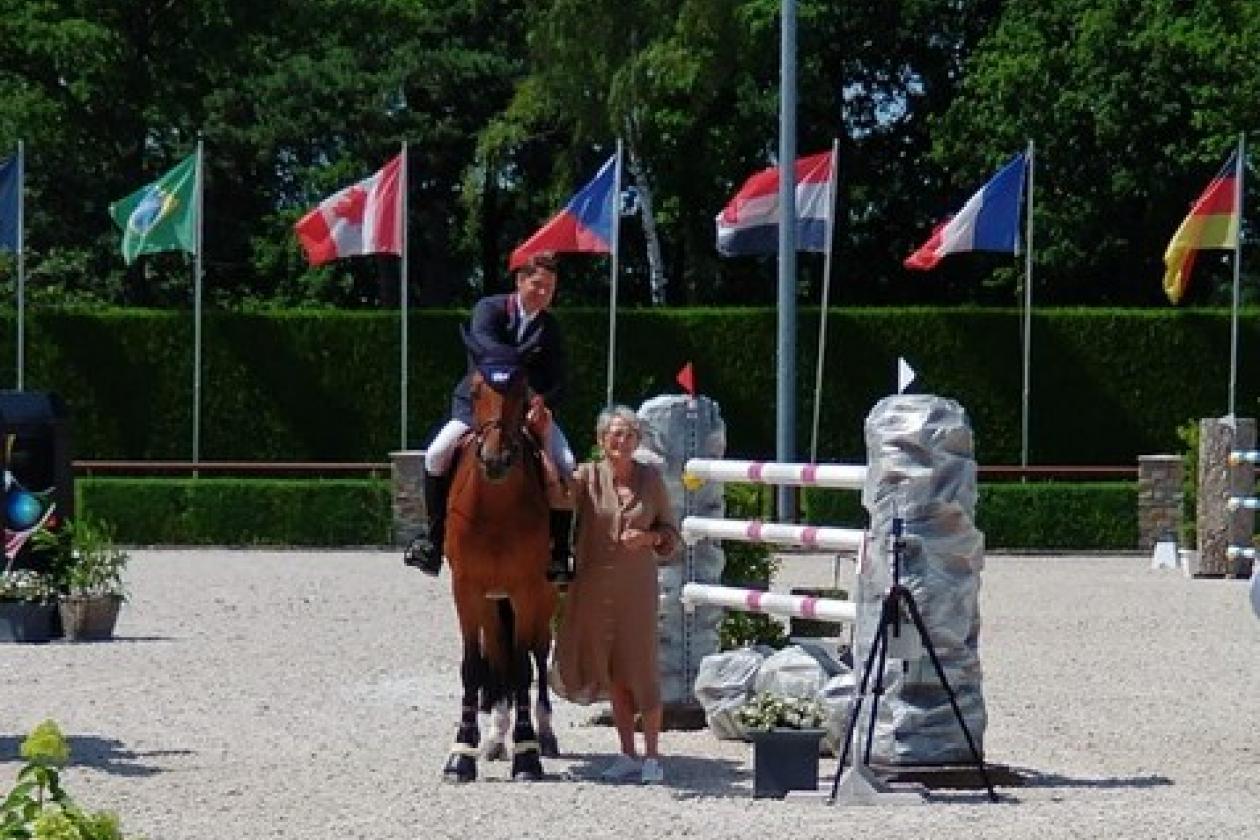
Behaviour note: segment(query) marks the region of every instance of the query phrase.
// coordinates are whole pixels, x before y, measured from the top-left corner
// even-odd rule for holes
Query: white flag
[[[907,387],[912,383],[916,376],[915,372],[906,361],[903,357],[898,357],[898,389],[897,393],[904,393]]]

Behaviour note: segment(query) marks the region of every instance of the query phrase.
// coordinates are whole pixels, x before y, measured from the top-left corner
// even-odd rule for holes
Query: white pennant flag
[[[904,393],[907,387],[914,381],[916,374],[904,358],[898,357],[898,372],[897,376],[898,380],[898,394]]]

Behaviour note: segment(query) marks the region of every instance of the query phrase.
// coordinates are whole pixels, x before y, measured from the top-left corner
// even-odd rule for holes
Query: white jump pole
[[[1231,546],[1227,548],[1227,556],[1231,559],[1243,558],[1253,560],[1257,559],[1257,549],[1252,547],[1247,547]]]
[[[1255,510],[1260,510],[1260,498],[1252,497],[1230,497],[1227,502],[1228,511],[1236,511],[1240,509]]]
[[[690,545],[701,539],[725,540],[805,547],[814,549],[849,552],[861,552],[865,539],[865,530],[855,529],[793,525],[750,520],[732,520],[689,516],[684,519],[681,527],[683,539]]]
[[[1247,451],[1241,451],[1237,450],[1230,452],[1228,460],[1230,466],[1238,466],[1243,463],[1256,464],[1260,464],[1260,451],[1253,450]]]
[[[749,461],[702,459],[689,459],[684,466],[684,481],[705,480],[719,482],[806,486],[859,490],[863,488],[868,468],[864,465],[822,464],[798,464]]]
[[[712,585],[689,583],[682,588],[681,599],[688,608],[698,605],[709,605],[744,611],[816,619],[835,622],[856,623],[857,603],[845,601]]]

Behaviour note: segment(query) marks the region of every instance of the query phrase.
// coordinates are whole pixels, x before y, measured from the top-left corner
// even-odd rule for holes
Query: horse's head
[[[518,354],[486,353],[465,333],[465,340],[477,366],[471,380],[470,393],[473,411],[476,455],[486,477],[491,481],[501,481],[521,458],[523,443],[522,433],[528,402],[527,376]]]

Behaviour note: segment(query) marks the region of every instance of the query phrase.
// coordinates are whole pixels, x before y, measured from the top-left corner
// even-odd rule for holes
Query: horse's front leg
[[[533,668],[528,650],[524,645],[516,643],[512,657],[512,694],[516,709],[516,718],[512,736],[513,744],[512,778],[517,781],[539,781],[543,775],[537,736],[532,721],[530,705],[530,686]]]
[[[546,642],[535,647],[532,653],[538,681],[537,697],[534,708],[534,713],[540,750],[543,757],[556,758],[560,755],[557,738],[552,725],[552,709],[548,686],[548,666],[550,650],[550,639]]]
[[[476,764],[480,734],[477,721],[479,691],[486,678],[486,666],[480,646],[480,632],[475,620],[468,626],[461,608],[460,620],[463,637],[463,654],[461,669],[463,692],[460,721],[455,739],[443,769],[444,781],[463,783],[475,780],[477,775]]]

